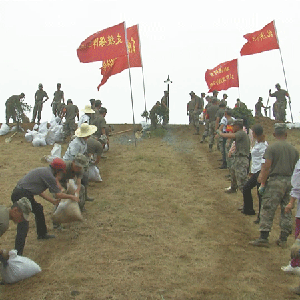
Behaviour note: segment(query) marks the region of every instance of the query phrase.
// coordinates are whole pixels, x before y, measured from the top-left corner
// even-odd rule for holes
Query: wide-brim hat
[[[22,210],[23,216],[23,217],[27,222],[29,219],[29,215],[31,211],[32,213],[32,207],[31,202],[27,199],[29,198],[24,197],[20,199],[17,202],[18,207]]]
[[[84,109],[82,111],[85,113],[95,113],[95,112],[91,107],[91,105],[86,105]]]
[[[86,123],[83,123],[75,132],[75,136],[80,137],[87,137],[91,135],[97,131],[97,127],[94,125],[90,125]]]

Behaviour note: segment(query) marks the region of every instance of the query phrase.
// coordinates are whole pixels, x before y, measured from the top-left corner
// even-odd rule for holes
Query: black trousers
[[[15,187],[12,193],[11,198],[13,204],[23,197],[26,197],[31,202],[32,208],[32,212],[35,216],[37,235],[41,237],[47,235],[47,230],[43,208],[41,204],[36,202],[32,193],[24,189],[17,187]],[[17,224],[17,233],[15,241],[15,248],[19,254],[17,255],[22,255],[25,244],[25,242],[29,228],[29,222],[25,220]]]
[[[258,189],[260,187],[260,183],[257,182],[258,177],[260,173],[260,171],[257,171],[259,172],[253,174],[248,180],[245,184],[243,188],[243,195],[244,205],[243,210],[245,214],[250,214],[254,212],[253,205],[253,198],[251,192],[251,190],[255,187],[257,187],[257,192],[259,200],[259,212],[258,217],[259,217],[261,205],[262,198],[260,194],[259,196]]]

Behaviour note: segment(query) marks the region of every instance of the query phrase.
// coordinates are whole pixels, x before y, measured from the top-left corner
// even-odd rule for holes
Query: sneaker
[[[39,236],[36,238],[39,240],[43,240],[55,238],[55,235],[45,234],[47,235]]]
[[[270,244],[269,246],[269,241],[267,239],[263,239],[259,238],[255,240],[249,242],[250,245],[260,247],[264,247],[269,248]]]
[[[286,249],[287,247],[287,241],[283,241],[279,239],[277,241],[276,239],[276,243],[275,241],[276,245],[277,245],[283,249]]]
[[[281,267],[281,270],[285,272],[285,273],[289,273],[294,274],[300,276],[300,267],[292,267],[289,263],[289,265]]]
[[[235,193],[238,191],[235,189],[233,189],[230,187],[226,188],[225,189],[225,193]]]

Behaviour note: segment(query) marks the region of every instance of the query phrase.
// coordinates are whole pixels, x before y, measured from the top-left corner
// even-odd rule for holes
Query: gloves
[[[260,186],[258,190],[259,194],[262,196],[264,194],[265,190],[265,186]]]
[[[299,258],[300,256],[299,252],[300,248],[300,239],[296,239],[294,243],[291,248],[291,257],[292,259],[297,258]]]

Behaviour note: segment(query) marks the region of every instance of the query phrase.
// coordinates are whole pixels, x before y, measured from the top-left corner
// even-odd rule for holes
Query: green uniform
[[[269,95],[272,97],[276,97],[276,106],[277,120],[281,121],[285,121],[286,119],[286,104],[287,106],[286,96],[288,95],[287,91],[283,89],[280,89],[275,92]]]
[[[43,99],[46,97],[48,97],[47,93],[43,90],[40,90],[40,89],[36,91],[35,96],[35,107],[34,105],[33,113],[32,122],[36,122],[35,121],[37,115],[38,123],[39,123],[41,119],[41,113],[43,105]]]
[[[60,113],[62,108],[62,101],[64,98],[64,92],[60,90],[58,90],[54,92],[54,97],[52,105],[52,109],[53,113],[55,116],[59,116]]]
[[[260,216],[260,231],[271,231],[274,217],[277,208],[280,204],[281,209],[280,222],[281,231],[289,235],[292,230],[292,217],[291,212],[286,214],[284,211],[287,204],[289,203],[291,187],[291,178],[295,166],[299,158],[299,153],[294,147],[285,141],[277,141],[268,146],[263,157],[272,161],[270,169],[268,181],[267,180],[265,191],[262,198],[262,206]]]
[[[92,125],[94,125],[97,127],[97,131],[96,131],[95,135],[98,139],[103,134],[102,131],[103,127],[106,130],[107,127],[105,118],[101,114],[96,118],[95,118]]]
[[[189,124],[193,124],[194,126],[194,115],[195,103],[195,99],[191,99],[188,103],[187,110],[188,110],[189,118]]]
[[[6,106],[6,124],[9,124],[9,119],[12,118],[14,123],[15,122],[17,121],[16,107],[18,105],[15,103],[20,102],[21,96],[19,95],[14,95],[9,98],[8,99],[5,104]]]
[[[194,116],[194,123],[197,129],[198,128],[200,127],[199,121],[199,117],[203,110],[204,105],[204,101],[203,98],[198,97],[200,96],[195,95],[195,101],[194,114],[193,118]]]
[[[161,100],[161,112],[163,119],[163,125],[166,125],[169,121],[169,110],[167,106],[168,105],[167,100],[168,102],[168,97],[165,95],[164,95]]]
[[[69,104],[64,107],[65,114],[65,118],[66,120],[63,127],[64,137],[65,138],[70,135],[74,135],[76,129],[75,118],[78,115],[79,111],[77,106],[73,104]]]
[[[216,133],[215,130],[215,123],[217,111],[219,110],[219,106],[217,105],[211,105],[207,110],[207,112],[209,119],[208,121],[209,125],[208,124],[209,128],[208,132],[209,138],[209,143],[211,149],[214,142],[214,138]]]
[[[262,117],[262,114],[261,109],[263,106],[263,105],[262,101],[258,101],[255,105],[255,116],[258,117]]]
[[[103,152],[103,145],[93,137],[89,137],[87,140],[87,151],[88,155],[94,155],[101,156]]]

